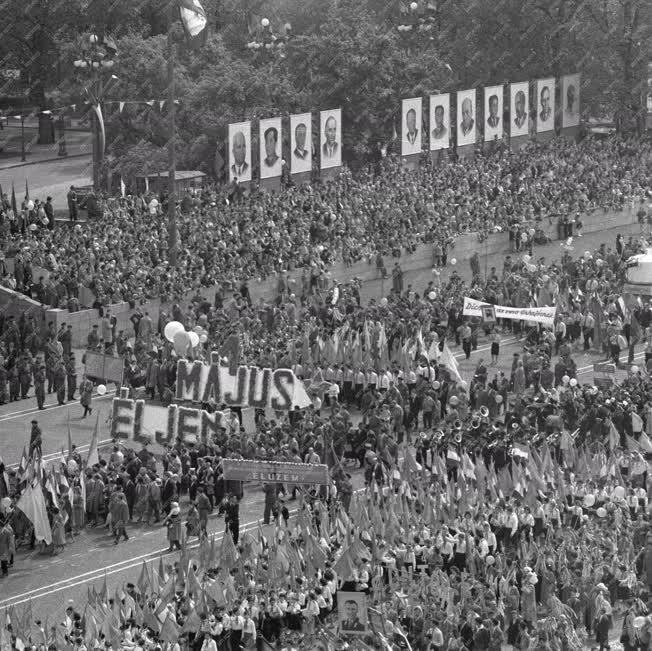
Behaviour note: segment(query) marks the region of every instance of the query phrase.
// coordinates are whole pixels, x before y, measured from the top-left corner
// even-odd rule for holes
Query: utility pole
[[[168,252],[169,262],[172,267],[176,267],[177,259],[177,234],[176,211],[176,158],[175,143],[176,139],[175,70],[176,49],[175,36],[175,4],[172,3],[173,9],[171,13],[167,37],[168,41],[168,95],[167,99],[169,118],[168,163]]]

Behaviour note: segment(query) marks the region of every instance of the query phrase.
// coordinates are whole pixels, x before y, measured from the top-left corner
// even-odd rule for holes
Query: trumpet
[[[480,416],[483,418],[488,418],[489,414],[489,411],[487,407],[483,405],[480,409]]]
[[[480,425],[481,425],[481,421],[479,416],[474,416],[471,423],[471,429],[479,429]]]
[[[443,431],[441,430],[437,430],[433,433],[432,437],[433,441],[438,442],[442,440],[445,435]]]
[[[454,441],[459,444],[462,440],[462,435],[461,431],[458,430],[455,434],[454,437]]]
[[[462,424],[460,420],[459,419],[455,421],[453,425],[453,429],[457,430],[461,430],[462,428]]]

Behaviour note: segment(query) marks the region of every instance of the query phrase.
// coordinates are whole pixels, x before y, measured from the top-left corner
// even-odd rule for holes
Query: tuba
[[[455,443],[460,444],[462,441],[462,434],[461,430],[457,430],[455,433],[454,438]]]
[[[471,422],[471,429],[475,430],[479,429],[481,424],[481,420],[479,415],[474,415]]]
[[[480,414],[481,418],[485,419],[489,417],[489,411],[487,407],[483,405],[480,409]]]

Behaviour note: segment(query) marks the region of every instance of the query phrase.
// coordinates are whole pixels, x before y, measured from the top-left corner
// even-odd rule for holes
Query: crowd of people
[[[463,230],[508,228],[518,215],[522,223],[622,206],[648,191],[650,152],[646,145],[609,141],[576,145],[560,142],[473,162],[472,173],[456,164],[439,170],[393,171],[393,177],[341,178],[330,186],[232,203],[209,191],[184,208],[180,233],[188,254],[173,281],[164,280],[166,235],[156,215],[125,202],[115,209],[116,220],[45,233],[36,231],[24,255],[50,253],[64,275],[93,277],[98,296],[108,296],[103,281],[131,299],[161,292],[175,293],[228,280],[210,302],[199,294],[154,318],[134,303],[131,332],[120,331],[109,310],[88,335],[88,349],[124,358],[124,385],[154,401],[174,403],[177,353],[163,333],[170,320],[206,335],[187,355],[204,360],[217,350],[227,363],[292,369],[313,397],[311,408],[285,413],[257,410],[254,429],[244,427],[239,408],[232,409],[215,439],[194,444],[178,441],[157,455],[150,444],[138,450],[118,444],[89,465],[73,447],[64,460],[42,465],[39,424],[34,426],[28,452],[16,471],[0,467],[0,560],[3,574],[10,573],[16,547],[40,544],[24,507],[40,477],[51,536],[43,542],[44,551],[60,554],[83,528],[103,529],[120,546],[135,527],[166,526],[170,551],[181,550],[111,594],[104,587],[89,604],[72,604],[62,624],[40,630],[16,607],[0,635],[45,648],[166,649],[339,648],[446,650],[553,649],[608,648],[616,624],[623,648],[640,651],[651,647],[652,534],[648,501],[652,447],[652,303],[622,299],[628,258],[649,246],[644,237],[622,238],[593,251],[575,251],[577,240],[563,244],[560,260],[545,260],[528,246],[506,256],[503,267],[482,271],[472,257],[470,282],[454,271],[445,283],[436,264],[427,287],[405,286],[398,262],[391,271],[392,291],[363,305],[359,282],[332,285],[324,274],[328,262],[389,255],[427,240],[444,265],[446,239]],[[93,384],[85,377],[78,389],[69,329],[40,332],[26,316],[1,323],[0,397],[20,399],[50,380],[59,401],[74,400],[77,389],[89,410]],[[241,533],[238,515],[246,487],[223,477],[223,458],[237,458],[329,464],[330,486],[263,484],[262,530]],[[518,320],[490,323],[463,315],[463,297],[516,307],[557,306],[553,327]],[[645,362],[628,366],[626,378],[587,386],[578,372],[578,359],[591,350],[621,366],[623,352],[634,362],[637,345],[644,346]],[[300,287],[280,274],[276,299],[251,302],[245,279],[292,267],[306,266]],[[463,380],[451,349],[454,342],[468,357],[483,339],[491,344],[490,362],[478,357],[470,378]],[[232,231],[220,245],[225,256],[203,255],[213,243],[200,228],[203,218]],[[493,368],[506,335],[522,340],[508,372]],[[223,541],[210,540],[211,517],[224,517]],[[429,202],[419,191],[440,185],[444,190]],[[381,216],[395,224],[395,235],[377,224]],[[119,253],[139,239],[133,258]],[[191,539],[201,540],[198,553],[187,550]],[[18,367],[18,390],[12,394],[11,378]],[[210,411],[226,408],[213,402],[201,406]]]

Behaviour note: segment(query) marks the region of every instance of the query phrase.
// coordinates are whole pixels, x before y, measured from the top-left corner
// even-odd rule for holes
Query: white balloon
[[[99,386],[98,384],[97,391],[98,395],[102,396],[106,394],[107,392],[107,388],[105,385],[101,384]]]
[[[202,344],[207,342],[208,338],[207,334],[204,332],[199,336],[199,340]]]
[[[188,333],[188,335],[190,342],[191,347],[194,348],[200,343],[200,338],[199,336],[196,332],[192,331]]]
[[[184,330],[184,325],[177,321],[172,321],[165,325],[164,331],[164,335],[167,340],[172,343],[174,342],[174,337],[177,332]]]
[[[450,264],[454,266],[458,263],[457,262],[456,258],[452,258],[450,261]]]

